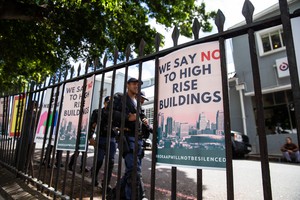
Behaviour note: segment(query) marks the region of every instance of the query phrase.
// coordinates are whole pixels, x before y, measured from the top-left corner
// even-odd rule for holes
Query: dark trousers
[[[104,159],[106,155],[106,137],[101,137],[100,135],[99,140],[98,153],[96,169],[96,180],[97,180],[99,172],[102,166]],[[114,159],[116,152],[116,142],[115,138],[111,138],[110,144],[109,155],[109,165],[108,167],[107,182],[109,186],[110,182],[114,165]]]

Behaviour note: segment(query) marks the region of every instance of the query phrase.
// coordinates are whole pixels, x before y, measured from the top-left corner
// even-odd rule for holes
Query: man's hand
[[[143,118],[142,121],[145,125],[148,125],[148,119],[147,118]]]
[[[136,114],[135,113],[133,114],[134,113],[129,113],[128,116],[128,121],[136,121]]]
[[[96,145],[96,140],[92,138],[89,140],[89,145],[91,145],[95,147]]]

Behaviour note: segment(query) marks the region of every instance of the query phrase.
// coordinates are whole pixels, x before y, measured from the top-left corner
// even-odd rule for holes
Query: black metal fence
[[[193,25],[194,40],[184,44],[178,45],[179,31],[175,26],[172,36],[175,47],[159,51],[160,39],[158,33],[155,39],[156,53],[149,55],[144,55],[143,51],[145,44],[141,39],[138,58],[129,60],[131,52],[129,45],[125,53],[126,61],[122,63],[117,63],[118,51],[115,49],[113,65],[107,67],[107,59],[103,58],[103,68],[88,72],[89,62],[85,67],[83,75],[79,66],[76,77],[74,77],[74,69],[67,73],[54,76],[42,85],[31,84],[24,86],[24,92],[13,94],[6,94],[2,90],[3,108],[0,147],[1,164],[26,181],[36,186],[38,190],[45,192],[54,198],[67,199],[90,197],[92,199],[101,194],[93,186],[96,180],[95,176],[89,177],[84,170],[87,162],[87,152],[82,154],[83,161],[81,173],[78,173],[75,166],[72,171],[68,171],[68,164],[70,160],[70,151],[56,151],[57,134],[52,138],[53,133],[58,131],[58,126],[54,126],[54,120],[50,117],[51,109],[54,117],[56,113],[59,121],[61,114],[61,105],[64,99],[59,94],[60,90],[64,91],[66,83],[83,80],[82,96],[84,96],[88,77],[94,75],[101,76],[100,99],[103,99],[104,81],[107,74],[111,75],[113,81],[110,89],[112,98],[115,86],[116,72],[120,69],[125,69],[124,86],[123,92],[126,93],[126,81],[128,77],[128,68],[137,64],[139,71],[139,79],[142,80],[143,63],[155,59],[155,86],[154,105],[157,105],[158,83],[158,74],[159,58],[172,52],[192,45],[214,41],[219,41],[221,60],[222,81],[223,89],[226,153],[226,169],[227,199],[234,200],[234,189],[232,159],[230,131],[230,120],[226,58],[225,53],[225,40],[247,33],[248,37],[255,92],[255,99],[257,107],[257,130],[259,137],[259,141],[264,199],[272,199],[268,154],[263,111],[259,67],[256,52],[256,43],[253,32],[281,24],[284,30],[284,37],[289,65],[297,126],[298,140],[300,142],[300,94],[299,81],[290,19],[299,15],[295,13],[290,15],[287,0],[279,0],[281,15],[253,23],[253,4],[246,0],[243,9],[243,14],[246,20],[246,25],[226,31],[223,30],[225,18],[222,12],[218,11],[215,21],[219,33],[202,38],[199,38],[200,25],[196,18]],[[52,89],[51,95],[52,103],[49,104],[47,120],[46,124],[51,124],[50,129],[46,129],[46,132],[41,149],[36,149],[34,141],[37,125],[45,93],[48,88]],[[154,120],[154,129],[151,168],[150,199],[155,199],[156,171],[156,161],[157,143],[156,134],[157,120]],[[177,191],[177,167],[171,167],[171,199],[176,199]],[[197,199],[203,199],[202,170],[197,168]],[[19,102],[17,107],[15,123],[10,123],[12,113],[10,104],[14,98],[18,98]],[[122,170],[122,145],[120,145],[116,181],[120,181]],[[79,125],[74,155],[75,163],[79,157],[80,125]],[[80,104],[79,124],[81,125],[84,105],[84,98],[82,98]],[[158,118],[158,107],[154,106],[154,119]],[[108,168],[108,158],[105,162],[104,173],[107,174]],[[92,158],[93,172],[95,172],[96,160]],[[98,151],[95,147],[93,158],[97,158]],[[117,199],[120,199],[120,187],[117,191]],[[102,197],[106,196],[106,190],[102,189]],[[107,188],[107,177],[102,187]],[[12,136],[9,132],[9,127],[14,130]],[[102,107],[102,101],[99,101],[98,109]],[[93,66],[97,65],[98,61],[94,61]],[[47,140],[46,134],[51,135]],[[46,145],[51,143],[54,139],[53,145]],[[53,109],[59,106],[59,110]],[[110,111],[109,120],[112,117]]]

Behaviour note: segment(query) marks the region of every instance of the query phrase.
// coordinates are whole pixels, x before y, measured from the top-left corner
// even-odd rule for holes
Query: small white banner
[[[280,78],[290,76],[289,71],[289,65],[287,59],[287,57],[285,57],[283,58],[277,59],[276,62],[276,66],[279,79]]]

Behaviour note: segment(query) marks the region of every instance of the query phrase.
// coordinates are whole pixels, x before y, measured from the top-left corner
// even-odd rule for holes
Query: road
[[[263,191],[261,169],[261,165],[259,161],[245,160],[233,160],[234,182],[234,197],[238,200],[263,200]],[[300,200],[300,192],[299,188],[300,182],[300,164],[274,163],[270,163],[270,167],[271,181],[273,200]],[[203,199],[222,200],[226,199],[226,171],[220,170],[215,170],[203,169]],[[196,187],[197,179],[196,181],[197,174],[196,169],[186,168],[179,167],[181,168],[177,168],[177,199],[196,199]],[[171,177],[171,166],[166,166],[158,165],[156,172],[156,199],[170,199]],[[151,151],[146,151],[146,155],[143,162],[143,175],[147,190],[150,190],[151,160]]]
[[[264,200],[261,170],[261,165],[259,161],[249,160],[233,160],[234,188],[234,196],[235,200]],[[300,200],[300,191],[299,187],[300,183],[300,164],[278,163],[270,162],[270,171],[272,191],[272,196],[273,200]],[[220,170],[202,169],[203,181],[203,200],[223,200],[227,198],[226,179],[226,170]],[[197,170],[193,168],[189,168],[177,167],[177,200],[191,200],[196,199],[197,193],[196,184],[197,186]],[[156,168],[155,183],[155,200],[166,200],[171,199],[171,166],[167,166],[158,164]],[[145,151],[145,156],[143,160],[143,178],[145,185],[147,198],[151,197],[150,196],[151,170],[151,163],[152,151]],[[117,163],[115,163],[114,172],[111,184],[113,185],[116,180],[117,168]],[[91,159],[93,155],[92,150],[87,156]],[[118,161],[118,154],[114,160]],[[91,166],[92,162],[87,165]]]

